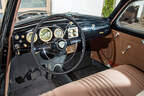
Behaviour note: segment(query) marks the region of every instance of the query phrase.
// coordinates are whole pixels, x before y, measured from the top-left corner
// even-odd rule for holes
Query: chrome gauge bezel
[[[56,28],[54,32],[55,39],[56,38],[63,38],[64,36],[64,31],[60,28]],[[61,31],[62,33],[62,35],[60,36],[57,35],[57,31]]]
[[[26,34],[26,38],[27,42],[31,43],[31,39],[29,39],[30,34],[32,39],[32,36],[33,32],[30,32]],[[38,39],[38,38],[37,34],[35,34],[34,41],[35,43]]]
[[[53,33],[51,29],[49,28],[42,28],[39,32],[39,36],[40,40],[44,42],[48,42],[52,39],[53,35]],[[47,39],[43,39],[42,35],[41,37],[41,34],[43,31],[44,30],[49,30],[50,34],[50,38],[46,40]]]

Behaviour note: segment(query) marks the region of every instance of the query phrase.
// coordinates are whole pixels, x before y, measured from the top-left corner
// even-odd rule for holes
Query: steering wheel
[[[83,59],[85,52],[86,47],[85,49],[85,47],[86,45],[84,32],[81,29],[78,23],[73,19],[71,15],[61,14],[56,14],[54,15],[48,16],[42,19],[36,26],[33,31],[33,32],[31,40],[31,49],[32,57],[33,55],[35,62],[36,60],[36,63],[40,69],[49,73],[58,75],[62,74],[66,74],[70,72],[71,72],[77,68]],[[69,25],[68,21],[69,22],[71,22],[71,26],[72,25],[78,28],[78,32],[79,36],[74,38],[68,38],[68,35],[67,35],[66,34],[68,34],[68,31],[66,28],[65,33],[66,31],[65,35],[67,36],[64,36],[67,38],[57,39],[52,42],[44,44],[44,41],[43,44],[38,44],[36,47],[34,44],[34,39],[35,35],[38,31],[42,25],[43,23],[44,25],[44,21],[48,21],[54,18],[60,18],[66,20],[68,24]],[[43,54],[44,52],[46,56],[46,50],[47,52],[47,53],[52,54],[54,55],[53,59],[55,56],[59,57],[57,56],[67,55],[67,54],[66,50],[67,46],[75,44],[79,44],[77,43],[81,43],[82,48],[81,49],[81,54],[80,58],[76,64],[70,69],[66,70],[68,71],[60,72],[56,72],[50,68],[43,67],[40,63],[40,61],[36,55],[37,52],[39,51],[43,51]],[[66,61],[62,64],[61,64],[63,67],[63,64],[68,64],[72,63],[70,61],[74,58],[76,51],[75,51],[69,60]],[[55,66],[57,64],[51,64],[53,65],[49,65],[51,66]],[[57,50],[55,52],[51,51],[53,50]],[[48,56],[47,57],[48,59]]]

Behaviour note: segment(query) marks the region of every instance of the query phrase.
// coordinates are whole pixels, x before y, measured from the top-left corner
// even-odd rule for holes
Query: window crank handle
[[[127,50],[131,48],[131,45],[127,45],[129,46],[123,51],[122,52],[123,55],[127,53],[125,52],[129,51]]]

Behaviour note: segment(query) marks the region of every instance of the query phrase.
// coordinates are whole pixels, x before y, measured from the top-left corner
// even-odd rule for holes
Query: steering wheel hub
[[[66,48],[67,44],[67,41],[63,39],[61,40],[59,40],[58,43],[58,47],[59,49],[63,49]]]

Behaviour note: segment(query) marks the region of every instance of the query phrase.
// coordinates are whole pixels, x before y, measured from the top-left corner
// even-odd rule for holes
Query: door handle
[[[121,35],[119,34],[121,33],[117,32],[114,37],[114,39],[115,39]]]
[[[142,44],[144,44],[144,40],[141,40]]]
[[[123,55],[126,54],[129,49],[132,48],[131,45],[128,45],[126,49],[123,51],[122,52]]]

